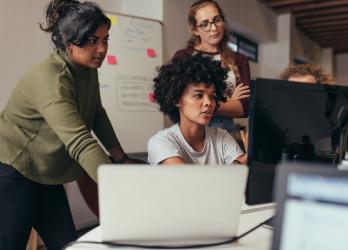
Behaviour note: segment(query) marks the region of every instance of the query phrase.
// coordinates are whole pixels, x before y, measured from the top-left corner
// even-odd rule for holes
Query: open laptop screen
[[[314,249],[318,250],[325,249],[348,249],[348,240],[347,236],[348,226],[348,173],[343,173],[329,167],[315,167],[304,164],[300,164],[296,166],[283,165],[279,178],[283,183],[278,182],[281,187],[278,191],[278,211],[276,221],[274,241],[273,249],[287,250],[300,249]]]
[[[208,241],[215,242],[236,236],[238,227],[238,222],[247,179],[247,167],[242,165],[220,166],[198,165],[163,166],[153,165],[103,165],[98,168],[100,220],[103,241],[134,242],[151,242],[186,241],[195,242]]]

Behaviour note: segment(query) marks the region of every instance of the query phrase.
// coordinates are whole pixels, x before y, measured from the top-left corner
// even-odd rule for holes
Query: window
[[[233,32],[233,33],[230,34],[230,38],[229,45],[233,51],[239,52],[243,54],[249,59],[252,61],[257,62],[258,62],[258,46],[257,44],[238,34]]]

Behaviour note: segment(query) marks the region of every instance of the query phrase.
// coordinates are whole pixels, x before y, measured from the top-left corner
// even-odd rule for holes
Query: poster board
[[[162,65],[162,25],[159,21],[117,14],[107,13],[108,17],[111,19],[112,25],[109,31],[109,45],[108,52],[102,67],[99,70],[100,91],[102,102],[122,146],[127,153],[134,153],[147,152],[147,143],[150,137],[163,128],[163,114],[160,112],[157,104],[153,103],[153,79],[156,74],[156,68]]]

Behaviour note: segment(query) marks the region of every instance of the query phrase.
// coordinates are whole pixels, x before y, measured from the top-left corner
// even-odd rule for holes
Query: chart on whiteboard
[[[99,71],[100,92],[103,105],[122,145],[127,152],[146,152],[147,148],[147,142],[151,136],[163,128],[163,115],[159,110],[158,105],[154,102],[153,87],[153,80],[157,73],[156,69],[162,65],[162,25],[157,21],[113,14],[109,14],[112,25],[109,31],[109,46],[107,55],[105,61]]]

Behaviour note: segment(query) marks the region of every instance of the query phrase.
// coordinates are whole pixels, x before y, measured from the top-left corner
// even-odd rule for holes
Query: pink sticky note
[[[156,102],[154,93],[153,92],[149,92],[151,93],[148,93],[148,100],[153,103],[155,103]]]
[[[157,55],[155,50],[150,48],[149,49],[148,47],[147,52],[148,57],[152,57],[150,58],[155,57],[157,56]]]
[[[108,55],[107,58],[107,63],[111,65],[116,65],[117,64],[117,60],[116,56],[112,55]]]

